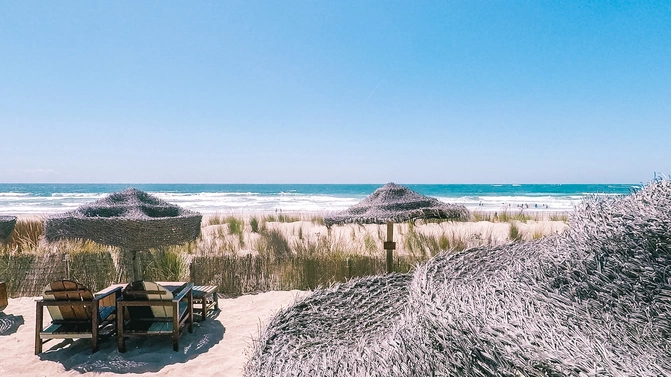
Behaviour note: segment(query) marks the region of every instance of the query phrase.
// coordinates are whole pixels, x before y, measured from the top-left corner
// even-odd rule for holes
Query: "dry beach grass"
[[[312,214],[279,215],[212,215],[203,219],[200,237],[194,242],[176,246],[163,247],[141,254],[146,277],[157,280],[179,280],[190,279],[202,284],[215,284],[220,286],[221,292],[230,296],[273,290],[309,289],[344,281],[351,277],[380,274],[386,272],[383,247],[387,226],[374,224],[348,224],[326,227],[322,219]],[[118,248],[96,244],[90,241],[63,241],[48,243],[43,241],[43,219],[38,217],[20,217],[9,241],[0,245],[0,278],[9,282],[10,296],[36,295],[49,279],[62,278],[68,269],[72,276],[93,289],[101,289],[110,284],[130,278],[130,262]],[[471,222],[427,221],[406,222],[395,225],[396,255],[394,270],[405,273],[414,266],[445,250],[457,251],[481,245],[497,245],[514,241],[528,240],[563,231],[567,225],[562,221],[550,221],[544,215],[516,217],[499,215],[507,221],[496,218]]]

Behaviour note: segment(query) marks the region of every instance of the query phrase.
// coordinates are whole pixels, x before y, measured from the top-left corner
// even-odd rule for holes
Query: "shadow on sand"
[[[98,352],[91,354],[91,342],[86,339],[80,339],[73,341],[64,341],[60,343],[45,344],[45,352],[39,355],[41,360],[47,360],[61,363],[67,371],[74,370],[82,373],[91,372],[136,373],[157,372],[166,366],[179,363],[184,363],[206,352],[224,338],[225,328],[220,321],[212,320],[218,313],[203,322],[194,322],[193,333],[184,332],[179,340],[179,349],[176,353],[172,349],[172,343],[169,337],[154,337],[132,338],[126,341],[127,352],[119,354],[115,335],[100,341]]]
[[[0,312],[0,336],[8,335],[12,334],[16,332],[20,326],[24,324],[24,320],[23,316],[8,315],[4,313]]]

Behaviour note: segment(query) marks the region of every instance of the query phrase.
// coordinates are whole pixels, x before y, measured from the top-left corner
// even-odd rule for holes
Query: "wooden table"
[[[218,303],[217,286],[194,286],[192,291],[193,295],[193,310],[194,314],[198,314],[201,321],[206,321],[207,313],[212,310],[219,310]]]

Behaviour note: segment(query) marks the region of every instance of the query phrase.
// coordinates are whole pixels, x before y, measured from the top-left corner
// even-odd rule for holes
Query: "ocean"
[[[68,211],[117,191],[132,187],[145,191],[171,203],[205,214],[233,214],[286,212],[293,213],[325,213],[343,210],[359,202],[383,184],[132,184],[0,184],[0,215],[46,215]],[[425,195],[450,203],[464,204],[469,210],[496,211],[504,210],[559,211],[570,211],[588,195],[626,195],[633,189],[640,188],[640,184],[435,184],[408,184],[404,186]]]

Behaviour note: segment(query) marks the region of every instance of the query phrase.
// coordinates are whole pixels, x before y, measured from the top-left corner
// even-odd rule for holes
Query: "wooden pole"
[[[8,305],[8,296],[7,292],[6,283],[4,282],[0,282],[0,312],[5,309]]]
[[[64,254],[64,258],[66,273],[67,280],[70,280],[70,271],[69,256],[68,254]]]
[[[143,280],[143,276],[141,263],[139,253],[139,251],[135,250],[136,251],[132,251],[132,259],[133,277],[133,281]]]
[[[387,273],[393,272],[393,252],[396,246],[393,240],[393,227],[394,223],[391,221],[387,221],[387,240],[384,244],[384,248],[386,251],[386,257]]]

